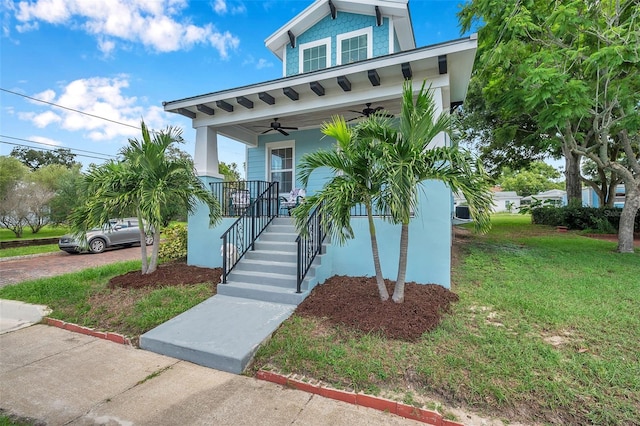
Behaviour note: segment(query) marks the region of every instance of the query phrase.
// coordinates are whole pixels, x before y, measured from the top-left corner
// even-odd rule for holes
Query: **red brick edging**
[[[400,403],[395,401],[364,394],[328,388],[317,382],[305,382],[298,380],[269,371],[259,370],[256,375],[258,379],[267,381],[310,393],[356,405],[375,409],[381,411],[387,412],[434,426],[464,426],[464,424],[459,422],[446,419],[439,413],[437,412]]]
[[[44,322],[49,325],[74,332],[99,338],[125,345],[131,345],[130,340],[124,336],[116,333],[106,332],[101,332],[90,328],[77,325],[78,324],[69,323],[56,319],[45,317]]]

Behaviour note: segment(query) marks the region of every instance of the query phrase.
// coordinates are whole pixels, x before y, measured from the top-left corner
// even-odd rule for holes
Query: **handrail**
[[[278,214],[278,182],[268,183],[268,187],[257,196],[245,209],[227,231],[221,236],[222,242],[223,269],[222,274],[222,283],[227,284],[227,276],[249,249],[255,250],[255,241]]]
[[[322,223],[322,203],[310,215],[305,225],[306,231],[301,232],[296,240],[297,246],[297,282],[296,293],[301,293],[301,285],[313,262],[317,254],[321,252],[323,242],[326,236],[326,232]]]

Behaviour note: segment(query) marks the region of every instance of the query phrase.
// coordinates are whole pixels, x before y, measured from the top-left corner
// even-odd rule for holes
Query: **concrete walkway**
[[[394,415],[333,400],[246,377],[214,370],[187,362],[99,339],[43,325],[36,325],[0,335],[0,407],[12,414],[53,425],[213,425],[382,425],[421,424]]]

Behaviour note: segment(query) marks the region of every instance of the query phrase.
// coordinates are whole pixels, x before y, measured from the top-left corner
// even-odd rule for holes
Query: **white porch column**
[[[432,88],[433,92],[433,98],[436,108],[436,112],[435,117],[437,117],[444,111],[446,111],[444,104],[443,105],[444,101],[441,87]],[[449,146],[450,144],[449,137],[444,133],[439,133],[433,140],[432,146],[434,147]]]
[[[222,179],[224,178],[219,172],[217,133],[214,128],[208,126],[196,127],[196,135],[194,159],[194,163],[198,177],[209,177]]]

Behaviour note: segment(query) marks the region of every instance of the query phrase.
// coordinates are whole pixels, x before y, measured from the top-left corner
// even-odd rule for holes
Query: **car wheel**
[[[146,235],[145,241],[146,245],[152,245],[154,241],[154,236],[152,235]]]
[[[92,253],[101,253],[105,250],[106,246],[106,241],[100,238],[95,238],[89,243],[89,247]]]

